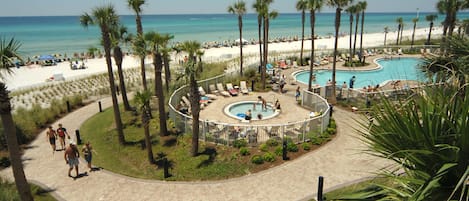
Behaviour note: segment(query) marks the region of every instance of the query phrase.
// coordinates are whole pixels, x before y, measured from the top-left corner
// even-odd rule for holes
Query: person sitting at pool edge
[[[280,110],[281,108],[279,100],[277,99],[274,106],[274,112],[276,110]]]
[[[259,100],[262,104],[262,110],[267,110],[267,103],[265,99],[261,96],[258,96],[258,102]]]
[[[252,114],[250,108],[245,114],[245,120],[251,120],[252,118]]]
[[[257,116],[260,121],[262,118],[262,114],[260,112]]]

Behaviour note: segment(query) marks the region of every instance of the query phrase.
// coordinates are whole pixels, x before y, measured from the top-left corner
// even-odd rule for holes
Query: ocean
[[[31,17],[0,17],[0,37],[7,38],[13,37],[22,43],[20,53],[26,57],[48,54],[66,54],[70,57],[76,52],[85,52],[92,47],[101,48],[99,41],[100,36],[98,27],[92,26],[86,29],[80,25],[79,16],[45,16]],[[144,15],[142,19],[144,31],[155,31],[174,35],[174,43],[189,40],[196,40],[200,42],[223,41],[233,41],[239,37],[237,17],[231,14],[186,14],[184,15]],[[416,17],[417,13],[365,13],[365,33],[383,32],[385,26],[389,27],[391,32],[397,30],[396,18],[403,17],[406,29],[412,29],[412,18]],[[269,38],[301,36],[301,13],[286,14],[280,13],[276,19],[271,20]],[[317,13],[315,33],[321,36],[332,35],[334,31],[334,13]],[[243,18],[243,38],[253,40],[257,38],[257,14],[246,14]],[[136,32],[134,16],[128,15],[120,18],[122,24],[126,26],[131,34]],[[340,32],[347,35],[349,28],[349,15],[344,13],[342,19]],[[420,13],[417,28],[429,27],[429,22],[425,21],[425,16],[430,13]],[[309,14],[306,16],[305,34],[309,35],[310,31],[309,24]],[[444,19],[444,15],[439,15],[435,25],[440,25]],[[461,13],[459,18],[469,18],[469,13]]]

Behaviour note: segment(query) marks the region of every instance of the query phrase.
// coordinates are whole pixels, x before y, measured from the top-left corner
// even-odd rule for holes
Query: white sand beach
[[[93,59],[85,60],[86,69],[76,70],[71,70],[69,62],[61,62],[54,66],[44,66],[36,65],[24,66],[20,68],[12,68],[12,75],[5,75],[4,80],[10,90],[18,90],[44,84],[55,74],[61,74],[67,80],[89,76],[94,74],[108,72],[104,58],[98,59]],[[223,47],[219,48],[205,49],[204,61],[217,61],[239,57],[239,47]],[[274,43],[269,44],[269,52],[288,52],[300,50],[301,45],[301,41]],[[363,35],[363,47],[371,47],[382,46],[384,42],[384,33],[371,33]],[[334,38],[324,38],[315,40],[315,50],[331,50],[334,46]],[[132,56],[125,56],[123,63],[123,69],[130,68],[139,67],[139,58]],[[258,55],[259,45],[247,45],[243,47],[243,54],[248,55]],[[422,39],[427,37],[429,28],[416,29],[415,39]],[[338,47],[342,49],[348,48],[349,42],[349,35],[340,37]],[[388,45],[393,45],[397,36],[397,32],[389,32],[387,35]],[[411,39],[412,30],[404,30],[403,35],[403,40]],[[442,27],[435,27],[432,33],[432,37],[442,34]],[[311,50],[311,40],[306,40],[304,46],[304,50]],[[173,62],[176,62],[184,56],[178,54]],[[147,58],[146,63],[151,64],[151,58]],[[113,65],[115,70],[115,65]]]

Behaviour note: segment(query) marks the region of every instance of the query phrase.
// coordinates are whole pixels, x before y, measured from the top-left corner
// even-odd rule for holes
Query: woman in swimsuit
[[[52,126],[47,127],[49,128],[47,132],[46,131],[46,135],[52,148],[53,154],[55,153],[56,149],[56,134],[55,130],[53,130]]]

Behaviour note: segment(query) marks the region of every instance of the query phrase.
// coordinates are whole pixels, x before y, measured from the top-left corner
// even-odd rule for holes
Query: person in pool
[[[245,120],[251,120],[252,118],[252,114],[250,108],[245,114]]]
[[[262,104],[262,108],[263,110],[267,110],[267,102],[266,101],[262,96],[258,96],[258,102],[261,102]]]

